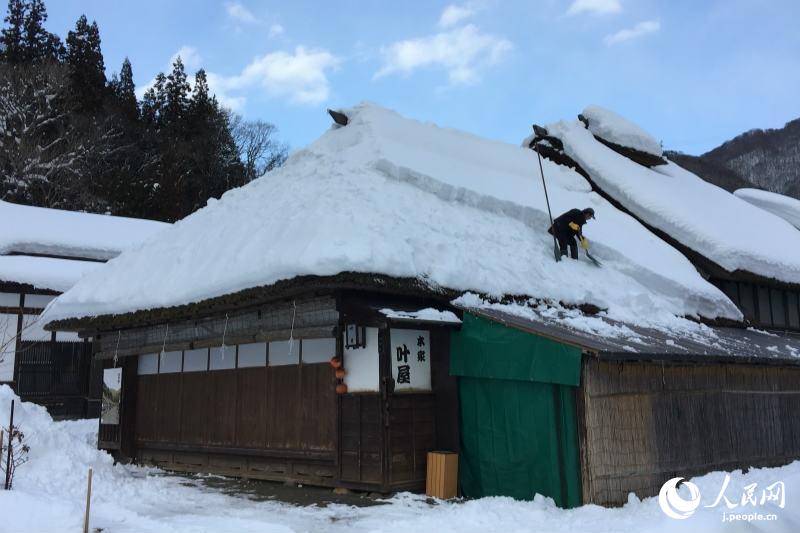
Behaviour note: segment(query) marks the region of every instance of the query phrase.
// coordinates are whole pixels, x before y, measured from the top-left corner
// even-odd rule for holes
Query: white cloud
[[[189,79],[190,83],[193,82],[193,76],[194,72],[202,67],[202,57],[199,52],[195,47],[184,45],[172,55],[162,71],[167,75],[172,71],[175,60],[180,57],[183,63]],[[141,99],[146,91],[154,85],[155,81],[155,76],[146,84],[136,89],[137,98]]]
[[[284,33],[284,29],[282,25],[275,23],[270,26],[269,31],[269,37],[272,38],[279,36]]]
[[[292,103],[304,105],[313,105],[321,103],[328,99],[330,91],[328,72],[337,69],[341,62],[340,59],[326,50],[307,50],[299,45],[292,53],[282,51],[270,53],[256,58],[242,70],[241,74],[231,77],[215,76],[215,87],[226,95],[230,92],[262,87],[270,96],[286,98]]]
[[[259,18],[254,15],[246,6],[238,2],[226,2],[225,7],[227,15],[232,19],[242,23],[251,24],[257,24],[261,22]]]
[[[620,0],[574,0],[568,9],[567,15],[575,15],[583,13],[600,14],[612,14],[621,12],[622,8]]]
[[[513,46],[509,40],[485,33],[471,23],[462,27],[421,38],[398,41],[381,50],[384,60],[383,65],[373,78],[378,78],[394,73],[409,74],[419,68],[428,67],[439,67],[447,70],[449,82],[454,85],[474,83],[479,80],[479,72],[486,67],[498,63]]]
[[[456,25],[462,21],[473,16],[476,12],[476,9],[470,4],[461,5],[451,4],[446,6],[441,15],[439,21],[439,27],[445,29]]]
[[[328,73],[338,68],[342,60],[326,50],[309,50],[299,45],[293,53],[281,51],[268,54],[254,58],[238,75],[227,76],[212,72],[207,72],[208,83],[211,91],[222,105],[236,111],[241,111],[246,104],[247,98],[243,93],[256,89],[264,89],[271,97],[284,98],[295,104],[312,105],[321,103],[328,99],[330,88]],[[193,86],[194,72],[201,67],[202,58],[196,48],[185,46],[171,56],[168,68],[163,71],[168,75],[175,59],[180,55],[185,65],[189,80]],[[141,99],[145,91],[154,84],[154,79],[137,90],[137,97]]]
[[[622,42],[629,41],[660,30],[660,22],[657,20],[642,21],[632,28],[624,29],[613,34],[608,35],[604,38],[604,42],[608,47]]]

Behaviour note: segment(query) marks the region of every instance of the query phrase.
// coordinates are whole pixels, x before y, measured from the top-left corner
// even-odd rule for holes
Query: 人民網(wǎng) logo
[[[685,519],[691,516],[700,505],[700,492],[698,486],[680,477],[676,477],[667,481],[662,487],[659,493],[659,504],[663,512],[668,516],[674,519]],[[688,499],[684,499],[678,492],[678,485],[684,486],[689,490]]]

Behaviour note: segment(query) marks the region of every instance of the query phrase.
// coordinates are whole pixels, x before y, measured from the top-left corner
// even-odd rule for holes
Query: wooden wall
[[[665,481],[676,476],[689,477],[717,470],[782,465],[800,457],[800,368],[743,364],[662,364],[658,362],[611,362],[588,358],[584,363],[579,401],[579,418],[582,422],[581,435],[581,465],[584,502],[606,505],[622,505],[631,491],[641,497],[655,496]]]
[[[294,365],[149,375],[138,375],[136,402],[136,445],[139,461],[153,462],[175,470],[204,470],[255,478],[305,480],[311,476],[316,483],[329,484],[334,474],[336,458],[336,397],[333,371],[328,363]],[[320,464],[303,470],[302,463]]]

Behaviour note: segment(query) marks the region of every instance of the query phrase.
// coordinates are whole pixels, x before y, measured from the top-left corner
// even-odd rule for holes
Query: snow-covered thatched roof
[[[800,284],[800,233],[786,221],[739,198],[671,162],[649,168],[635,162],[598,141],[580,120],[570,120],[547,125],[547,133],[563,143],[563,152],[580,166],[600,189],[645,223],[663,232],[680,244],[706,258],[730,273],[741,271],[787,283]]]
[[[785,220],[791,224],[796,228],[800,229],[800,200],[777,193],[758,189],[748,188],[743,188],[735,191],[734,195],[748,202]]]
[[[348,126],[334,126],[317,141],[292,155],[283,167],[222,197],[165,230],[144,245],[128,251],[93,272],[54,302],[45,314],[48,321],[124,313],[189,304],[304,275],[328,276],[343,272],[359,272],[418,279],[435,286],[494,295],[524,295],[567,304],[590,303],[608,310],[608,315],[620,320],[653,321],[677,315],[741,318],[739,311],[722,293],[702,279],[686,258],[591,190],[586,180],[575,172],[548,161],[543,161],[554,215],[575,207],[594,207],[598,217],[585,228],[593,250],[605,263],[602,269],[583,261],[554,261],[546,204],[536,154],[531,150],[408,119],[375,105],[364,104],[343,111],[349,119]]]
[[[64,291],[73,285],[87,272],[98,266],[97,261],[104,261],[117,256],[125,249],[135,246],[168,225],[163,223],[146,220],[93,214],[21,205],[0,201],[0,274],[0,281],[31,285],[37,288]]]

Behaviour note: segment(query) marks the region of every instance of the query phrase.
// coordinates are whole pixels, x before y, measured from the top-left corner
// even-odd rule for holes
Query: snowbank
[[[787,196],[781,194],[758,189],[748,188],[735,190],[734,195],[756,206],[782,218],[791,224],[796,228],[800,229],[800,200]]]
[[[608,142],[641,151],[659,157],[663,155],[662,147],[658,141],[634,123],[607,109],[596,105],[592,105],[585,108],[581,114],[588,120],[588,129],[594,135]]]
[[[655,497],[642,500],[632,496],[624,507],[611,509],[590,505],[571,510],[558,509],[550,499],[538,496],[533,502],[522,502],[499,496],[463,502],[429,502],[424,496],[402,493],[375,507],[356,507],[338,504],[299,506],[273,501],[255,501],[242,496],[228,495],[204,486],[200,477],[169,476],[156,469],[112,464],[111,456],[95,449],[97,420],[54,422],[42,407],[19,401],[7,386],[0,386],[0,417],[5,418],[12,398],[16,398],[16,420],[31,444],[30,461],[18,469],[13,491],[0,491],[1,530],[18,533],[44,533],[82,530],[87,468],[94,468],[91,528],[111,533],[237,532],[412,533],[504,533],[509,531],[544,532],[679,532],[702,531],[708,533],[739,531],[748,526],[760,531],[793,532],[800,528],[800,507],[795,505],[800,487],[800,462],[777,468],[733,472],[725,494],[736,502],[749,484],[757,483],[757,492],[777,481],[785,482],[786,506],[782,509],[773,504],[742,507],[733,511],[775,513],[777,520],[747,524],[722,522],[722,512],[729,512],[723,503],[708,509],[721,489],[726,474],[718,472],[692,479],[701,492],[701,504],[693,516],[680,521],[664,516]]]
[[[116,256],[123,250],[138,244],[168,225],[160,222],[122,217],[93,214],[21,205],[0,201],[0,218],[3,222],[0,234],[0,256],[13,252],[24,254],[40,254],[106,260]]]
[[[618,154],[595,139],[582,123],[576,120],[559,122],[548,126],[548,132],[563,141],[565,153],[579,164],[600,188],[645,222],[663,231],[682,244],[708,258],[730,272],[742,270],[788,283],[800,283],[800,254],[792,252],[800,249],[800,233],[787,222],[742,200],[671,162],[651,169],[638,164]]]
[[[621,320],[657,320],[666,314],[740,318],[740,313],[720,291],[704,281],[685,257],[593,192],[580,174],[545,161],[551,203],[555,214],[577,207],[593,207],[599,216],[586,227],[586,233],[605,266],[601,270],[585,262],[554,262],[552,237],[545,232],[549,224],[536,155],[533,151],[410,120],[377,106],[365,104],[345,111],[350,119],[348,126],[333,128],[312,145],[294,154],[282,168],[233,191],[166,229],[142,247],[128,251],[85,277],[46,310],[46,320],[110,314],[185,304],[307,274],[332,275],[346,271],[419,278],[438,286],[493,295],[522,294],[573,304],[591,303],[609,310],[609,314]]]

